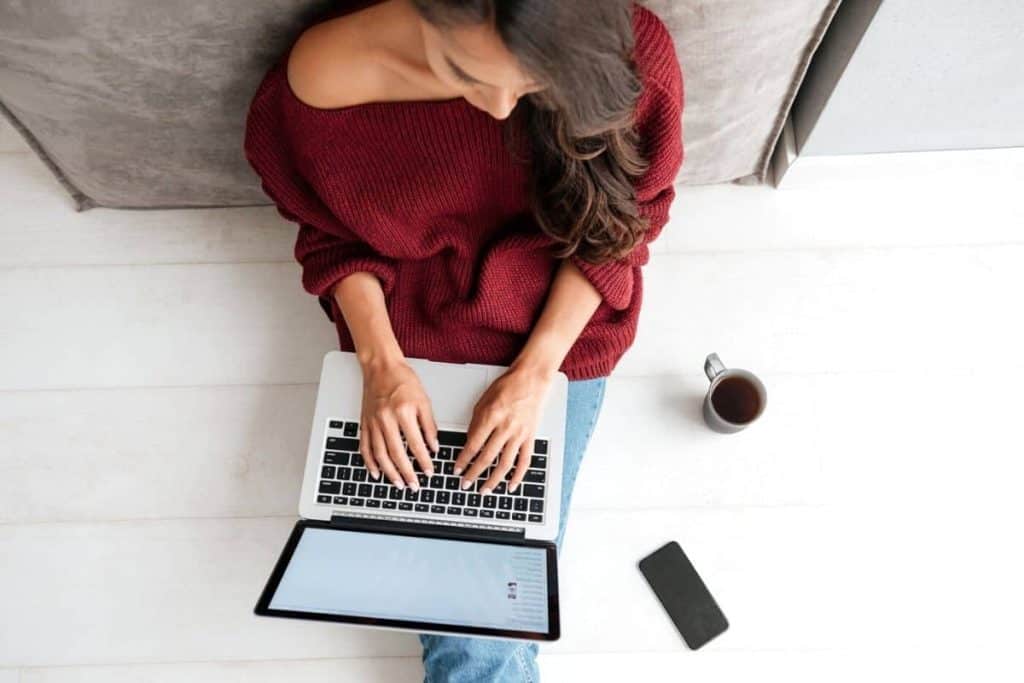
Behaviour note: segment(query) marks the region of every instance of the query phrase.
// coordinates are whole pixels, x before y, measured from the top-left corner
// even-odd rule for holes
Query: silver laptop
[[[498,366],[409,360],[429,395],[439,430],[440,451],[433,455],[434,475],[428,477],[410,455],[421,490],[399,489],[384,478],[372,480],[358,451],[363,375],[354,354],[331,350],[324,359],[299,505],[299,519],[255,608],[258,615],[310,619],[412,631],[533,640],[557,640],[560,635],[555,540],[559,523],[568,378],[560,372],[550,388],[537,431],[529,470],[515,493],[503,482],[488,496],[478,490],[492,473],[486,468],[472,487],[463,491],[452,469],[464,443],[474,404],[486,388],[508,368]]]

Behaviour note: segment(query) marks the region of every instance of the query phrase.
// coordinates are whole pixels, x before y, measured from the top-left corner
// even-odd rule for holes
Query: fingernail
[[[394,485],[400,490],[404,489],[405,487],[405,483],[399,480]]]
[[[432,446],[433,450],[436,454],[438,452],[440,447],[438,441],[434,441]]]
[[[472,482],[468,480],[464,480],[461,484],[461,489],[464,490],[468,489],[472,486]]]
[[[425,471],[428,476],[433,476],[434,474],[435,473],[433,468],[432,467]]]
[[[489,495],[491,492],[491,488],[487,487],[486,487],[481,490],[482,495]]]
[[[461,475],[462,471],[463,473],[463,468],[461,467],[456,466],[453,471],[455,476]]]
[[[419,488],[418,482],[411,482],[409,485],[412,490],[416,492],[418,492],[420,487]]]
[[[378,480],[380,477],[380,472],[378,471],[373,471],[372,473],[371,471],[371,476],[374,480]]]
[[[508,489],[510,492],[514,492],[518,487],[518,483],[517,483],[509,486]]]

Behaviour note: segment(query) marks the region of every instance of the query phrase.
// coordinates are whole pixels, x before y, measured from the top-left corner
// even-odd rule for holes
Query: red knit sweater
[[[342,350],[354,350],[352,340],[330,291],[339,280],[356,271],[373,272],[381,281],[395,335],[406,356],[452,362],[511,363],[525,342],[544,305],[559,262],[551,255],[553,243],[538,227],[528,208],[528,166],[515,161],[506,144],[502,123],[460,98],[451,100],[372,103],[334,109],[311,108],[296,97],[286,79],[287,53],[266,75],[255,94],[247,116],[245,155],[282,216],[300,225],[294,253],[302,268],[302,287],[315,296],[336,326]],[[596,266],[573,259],[604,299],[560,367],[572,380],[608,375],[635,337],[641,301],[641,268],[649,259],[647,243],[656,237],[668,219],[674,180],[682,162],[681,118],[683,95],[681,75],[670,35],[655,14],[638,7],[634,14],[635,57],[644,86],[634,119],[651,166],[636,186],[638,205],[651,224],[643,243],[624,260]]]

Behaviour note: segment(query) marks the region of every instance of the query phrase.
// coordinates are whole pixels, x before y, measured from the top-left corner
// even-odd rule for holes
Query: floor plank
[[[280,519],[195,520],[109,523],[0,525],[0,544],[7,559],[0,567],[0,600],[16,618],[0,621],[0,666],[48,666],[187,661],[216,661],[364,656],[417,656],[418,644],[413,636],[305,622],[255,618],[250,611],[294,520]],[[671,537],[683,544],[734,623],[729,635],[709,645],[709,649],[820,649],[832,642],[819,607],[826,584],[819,553],[827,540],[820,508],[753,508],[747,509],[683,511],[669,514],[647,511],[577,511],[562,558],[563,640],[544,650],[555,652],[680,651],[681,643],[636,570],[635,561]]]
[[[0,266],[47,266],[97,264],[140,264],[246,262],[292,262],[295,236],[295,226],[281,218],[273,207],[171,210],[121,210],[99,209],[76,212],[47,168],[31,154],[0,154],[0,202],[4,217],[0,224]]]
[[[637,342],[620,364],[618,374],[630,375],[699,372],[705,353],[718,350],[725,362],[769,373],[972,369],[981,350],[1003,366],[1021,367],[1024,319],[1011,315],[1024,288],[1023,246],[820,252],[766,252],[663,255],[648,268],[645,306]],[[0,364],[0,390],[128,386],[316,382],[323,352],[336,347],[336,332],[312,297],[300,289],[297,264],[186,265],[0,269],[0,335],[9,354],[21,362]]]

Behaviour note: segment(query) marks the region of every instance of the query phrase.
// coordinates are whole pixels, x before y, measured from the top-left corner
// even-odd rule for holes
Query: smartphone
[[[639,568],[691,651],[698,649],[728,629],[728,621],[678,543],[673,541],[668,543],[639,562]]]

